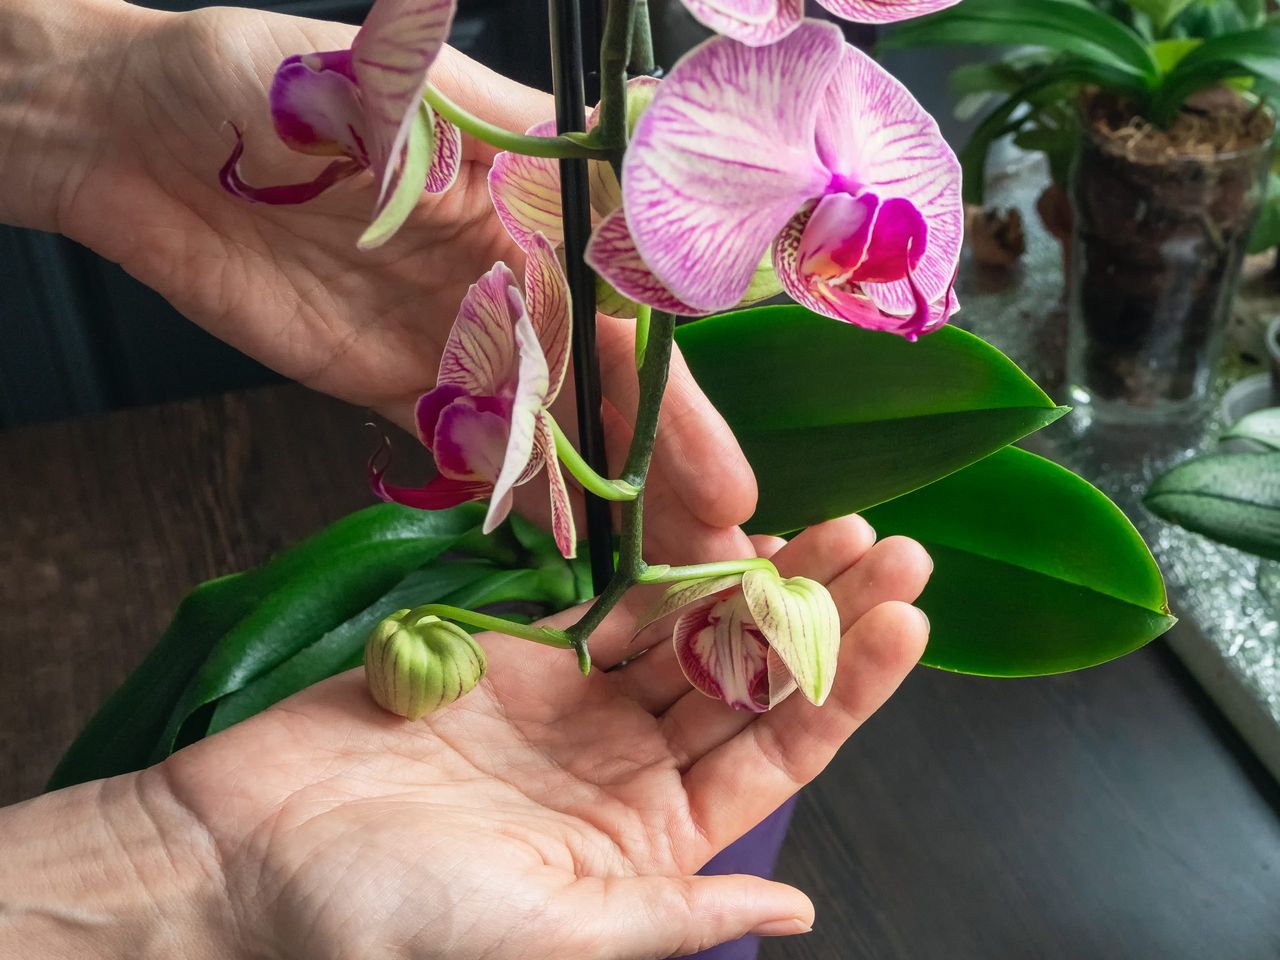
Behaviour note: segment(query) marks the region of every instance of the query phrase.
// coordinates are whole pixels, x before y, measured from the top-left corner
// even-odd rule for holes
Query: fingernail
[[[777,937],[801,934],[811,932],[812,928],[810,924],[798,918],[788,918],[769,921],[759,924],[749,932],[753,935],[767,937]]]
[[[926,633],[928,633],[931,629],[930,621],[926,613],[918,607],[913,607],[913,608],[923,621]]]

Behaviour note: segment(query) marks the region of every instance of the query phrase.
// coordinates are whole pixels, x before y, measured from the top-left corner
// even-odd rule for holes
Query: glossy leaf
[[[1156,515],[1220,542],[1272,560],[1280,560],[1280,452],[1218,454],[1192,459],[1177,466],[1153,482],[1145,498],[1146,505]]]
[[[395,611],[431,603],[441,603],[471,609],[517,600],[551,606],[559,591],[551,589],[541,569],[502,569],[486,562],[456,561],[436,563],[414,572],[364,610],[315,639],[281,663],[218,702],[206,733],[210,735],[256,714],[315,683],[360,665],[365,641],[375,625]]]
[[[1010,447],[936,483],[867,512],[866,517],[881,537],[900,533],[922,542],[936,566],[920,604],[931,620],[931,637],[922,663],[951,671],[990,676],[1033,676],[1075,670],[1111,660],[1143,645],[1172,626],[1162,576],[1140,536],[1122,512],[1095,488],[1066,469],[1025,451]]]
[[[333,554],[357,544],[399,543],[438,528],[444,514],[430,514],[384,503],[347,516],[253,570],[199,584],[181,603],[174,618],[153,650],[111,698],[97,712],[62,758],[49,783],[51,789],[140,769],[149,763],[178,701],[207,658],[229,631],[267,597],[292,581],[311,577],[331,564]],[[465,527],[478,525],[484,511],[479,505],[469,504],[448,512],[449,522]]]
[[[1150,17],[1158,32],[1162,34],[1178,15],[1196,0],[1124,0],[1133,9],[1140,11]]]
[[[1274,168],[1268,175],[1267,189],[1258,221],[1250,237],[1248,252],[1252,254],[1261,253],[1280,245],[1280,173]]]
[[[152,753],[153,762],[168,755],[175,743],[186,743],[182,728],[193,715],[285,660],[303,646],[362,611],[414,569],[442,554],[477,525],[484,508],[419,511],[387,504],[395,509],[394,535],[336,537],[331,534],[343,521],[312,539],[323,542],[324,549],[307,568],[271,586],[215,645],[178,700]],[[200,718],[192,721],[191,736],[199,736]],[[357,526],[356,534],[369,532]]]
[[[1252,412],[1241,419],[1223,435],[1222,440],[1235,439],[1249,440],[1275,450],[1280,450],[1280,407],[1271,407]]]
[[[1212,37],[1183,57],[1164,79],[1156,105],[1156,112],[1172,116],[1189,94],[1231,77],[1256,77],[1268,84],[1280,85],[1280,23],[1263,27]]]
[[[761,482],[758,509],[748,528],[758,532],[787,532],[830,517],[861,510],[930,483],[1057,419],[1063,412],[1005,356],[981,340],[951,326],[913,342],[818,316],[796,305],[748,309],[681,326],[676,338],[698,382],[728,421]]]
[[[993,44],[1019,46],[1037,46],[1076,56],[1087,62],[1101,65],[1127,78],[1126,84],[1142,89],[1153,87],[1159,77],[1159,69],[1147,45],[1137,33],[1115,18],[1087,4],[1061,0],[966,0],[958,5],[896,26],[879,45],[884,50],[955,44]]]

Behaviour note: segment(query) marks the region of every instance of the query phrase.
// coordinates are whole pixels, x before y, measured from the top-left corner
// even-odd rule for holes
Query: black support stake
[[[583,257],[591,230],[587,160],[560,160],[560,167],[565,239],[566,269],[573,303],[573,351],[580,451],[588,464],[603,477],[608,474],[601,410],[602,397],[595,324],[595,280]],[[555,94],[557,127],[560,133],[585,130],[585,104],[582,18],[578,0],[549,0],[553,89]],[[600,594],[613,575],[613,536],[610,503],[586,493],[587,530],[594,591]]]

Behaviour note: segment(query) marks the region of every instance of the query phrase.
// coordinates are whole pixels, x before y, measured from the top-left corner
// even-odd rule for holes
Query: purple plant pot
[[[793,797],[776,811],[709,862],[700,873],[707,875],[749,874],[768,878],[772,877],[797,799]],[[754,960],[758,952],[759,937],[749,936],[694,954],[702,960]]]

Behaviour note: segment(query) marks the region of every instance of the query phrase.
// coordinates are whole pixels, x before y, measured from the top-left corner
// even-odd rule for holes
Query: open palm
[[[519,269],[524,259],[493,213],[486,182],[494,150],[467,137],[458,182],[443,195],[427,196],[397,236],[377,251],[358,252],[355,242],[370,219],[376,194],[372,176],[358,177],[303,205],[278,207],[241,201],[222,191],[216,177],[233,144],[230,122],[246,131],[245,176],[260,185],[309,179],[327,160],[289,151],[271,128],[265,91],[283,56],[350,46],[354,27],[229,7],[168,15],[110,0],[75,0],[110,12],[102,32],[75,44],[75,63],[60,65],[59,74],[85,79],[67,96],[84,122],[66,133],[85,147],[53,187],[30,191],[32,197],[58,200],[52,214],[20,207],[9,218],[61,231],[121,265],[205,329],[288,377],[355,404],[372,407],[408,427],[414,400],[433,385],[443,345],[466,288],[500,259]],[[754,510],[755,481],[731,434],[677,357],[665,406],[650,495],[658,545],[666,527],[678,542],[689,526],[733,527]],[[553,114],[549,96],[515,84],[447,48],[432,71],[432,81],[465,108],[509,129],[520,130]],[[599,337],[611,451],[621,462],[636,401],[632,323],[601,317]],[[572,435],[576,421],[571,389],[564,392],[557,417]],[[57,156],[56,145],[48,145],[37,156]]]
[[[665,641],[637,658],[631,628],[648,597],[629,596],[592,639],[597,670],[584,680],[570,655],[501,636],[483,635],[491,670],[475,693],[419,723],[407,723],[374,707],[357,672],[341,675],[176,756],[152,771],[209,828],[245,936],[273,956],[314,960],[343,957],[539,960],[543,958],[655,958],[685,953],[749,933],[801,933],[813,920],[808,898],[790,887],[750,877],[693,877],[694,872],[819,772],[852,731],[886,699],[921,653],[928,626],[911,606],[930,570],[919,546],[896,537],[876,545],[865,522],[849,518],[810,529],[775,554],[782,573],[804,572],[827,583],[841,611],[845,634],[837,682],[828,704],[816,709],[796,696],[762,717],[735,711],[690,689]],[[779,541],[757,540],[762,553],[777,551]]]

